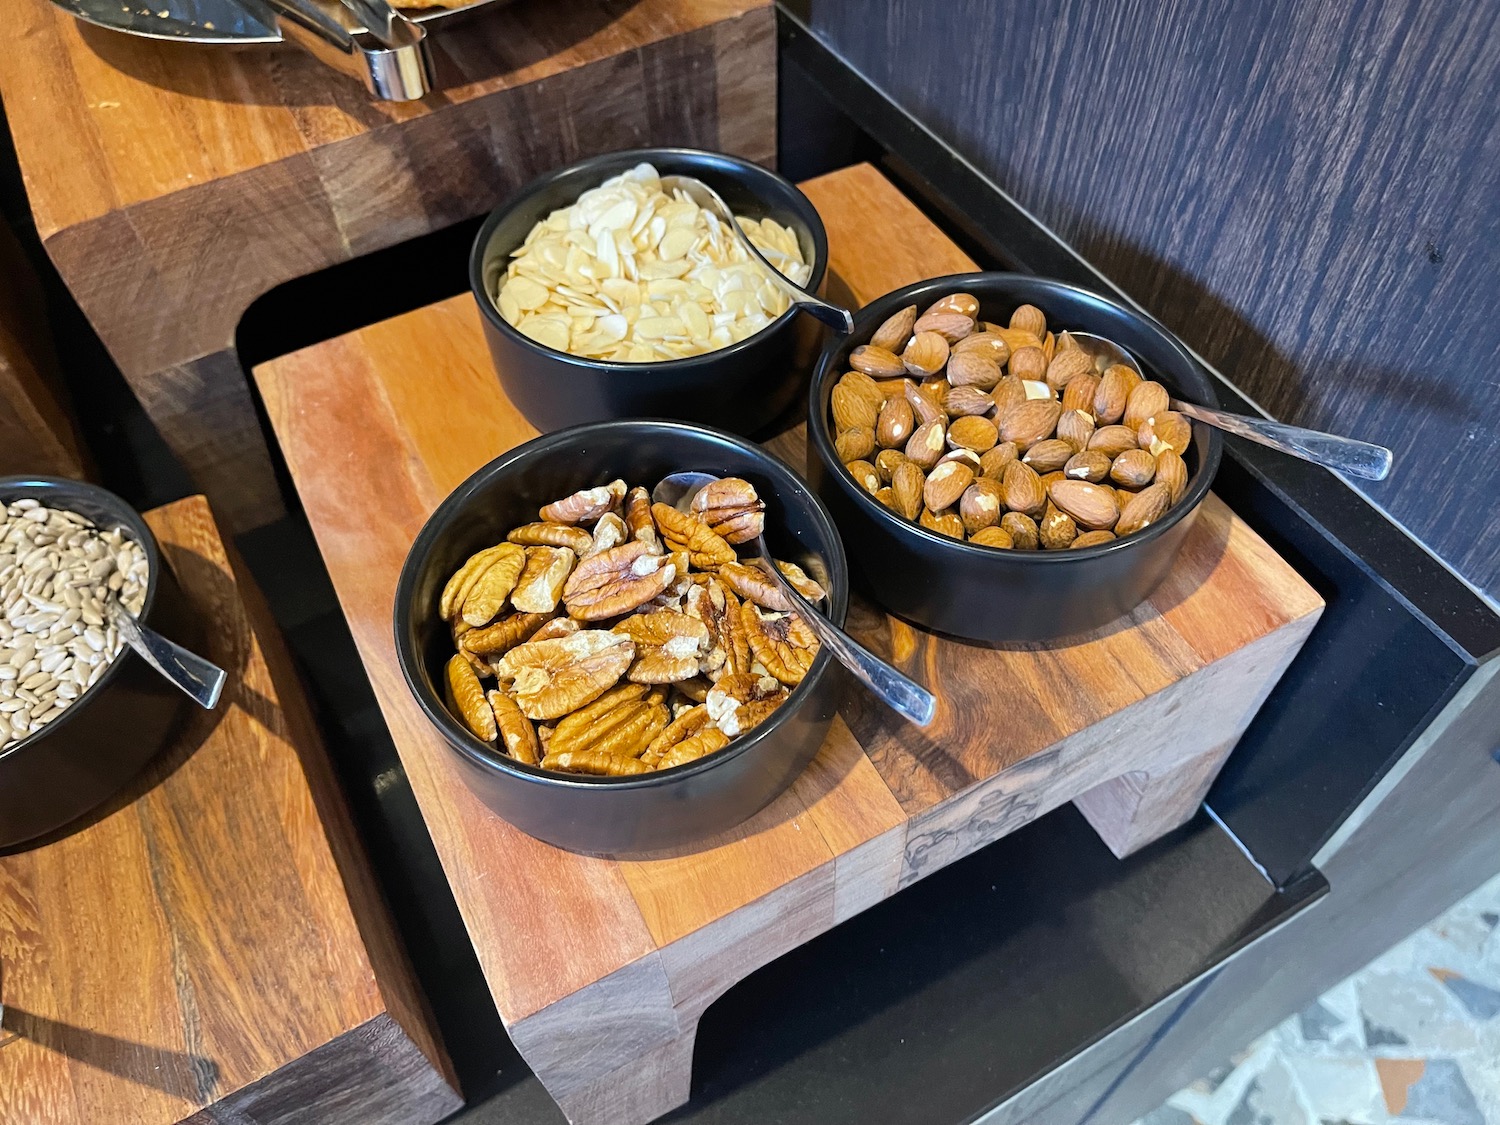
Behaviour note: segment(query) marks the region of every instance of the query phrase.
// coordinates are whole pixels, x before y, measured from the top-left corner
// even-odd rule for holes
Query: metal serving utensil
[[[787,597],[794,610],[842,664],[871,692],[899,714],[924,728],[932,722],[936,712],[936,698],[932,693],[867,650],[821,613],[789,583],[776,566],[762,535],[747,542],[755,550],[760,567]],[[709,474],[694,472],[678,472],[665,477],[652,491],[652,500],[688,513],[693,498],[703,487],[719,478]]]
[[[677,174],[660,176],[662,190],[670,194],[674,190],[679,190],[700,207],[713,213],[726,224],[740,244],[763,265],[774,283],[785,292],[792,302],[835,330],[846,335],[853,333],[853,317],[850,311],[823,299],[793,282],[768,261],[740,227],[729,207],[713,188],[695,177]]]
[[[274,25],[284,40],[297,44],[331,68],[361,79],[372,95],[385,100],[403,101],[420,99],[431,90],[434,70],[424,28],[393,8],[386,0],[342,0],[342,6],[324,7],[315,0],[263,0],[274,16]],[[338,18],[341,12],[348,12],[359,26]]]
[[[1188,417],[1337,472],[1365,479],[1382,480],[1389,474],[1393,461],[1392,451],[1383,446],[1266,419],[1229,413],[1172,398],[1170,407]],[[1146,378],[1139,364],[1130,353],[1109,339],[1095,334],[1069,331],[1068,335],[1097,360],[1124,364]]]
[[[116,598],[110,597],[104,603],[108,619],[128,645],[152,667],[188,695],[204,709],[211,710],[216,706],[227,677],[223,670],[137,621]]]

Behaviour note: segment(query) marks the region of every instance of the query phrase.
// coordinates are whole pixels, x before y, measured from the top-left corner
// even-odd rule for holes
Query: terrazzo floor
[[[1500,881],[1497,877],[1209,1075],[1178,1093],[1137,1125],[1500,1125]]]

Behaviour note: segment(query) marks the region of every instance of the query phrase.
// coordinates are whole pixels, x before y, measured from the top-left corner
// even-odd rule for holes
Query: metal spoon
[[[109,598],[105,605],[107,616],[125,642],[150,665],[205,709],[210,710],[216,706],[227,676],[222,669],[171,641],[138,621],[114,598]]]
[[[1384,480],[1392,467],[1393,455],[1389,449],[1378,445],[1270,420],[1230,413],[1175,399],[1170,400],[1171,408],[1188,417],[1335,471],[1366,479]],[[1145,377],[1139,363],[1123,348],[1104,337],[1084,332],[1068,332],[1069,336],[1098,361],[1124,364]]]
[[[740,227],[731,210],[716,191],[700,180],[686,175],[671,174],[660,176],[662,189],[669,194],[678,189],[700,207],[712,212],[725,223],[742,246],[765,266],[773,282],[786,293],[793,303],[805,309],[811,315],[834,329],[847,335],[853,332],[853,317],[850,311],[823,299],[793,282],[768,261]]]
[[[924,728],[932,722],[936,711],[936,698],[932,693],[870,652],[816,610],[780,573],[761,535],[747,542],[756,551],[761,569],[774,580],[796,612],[840,662],[871,692],[899,714]],[[719,478],[699,472],[678,472],[665,477],[652,491],[652,502],[663,503],[685,512],[689,511],[692,499],[703,487]]]

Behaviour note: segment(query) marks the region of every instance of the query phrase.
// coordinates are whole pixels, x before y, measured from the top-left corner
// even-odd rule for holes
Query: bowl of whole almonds
[[[35,477],[0,477],[0,848],[27,841],[65,825],[115,794],[166,742],[187,698],[125,645],[108,618],[105,603],[116,598],[128,612],[153,627],[190,642],[179,593],[162,566],[155,539],[141,517],[121,499],[96,486],[76,481]]]
[[[799,312],[716,217],[676,191],[664,190],[660,176],[676,174],[697,178],[718,191],[756,247],[792,281],[816,291],[827,268],[827,241],[822,221],[806,196],[782,176],[737,157],[689,149],[642,149],[593,157],[533,181],[489,216],[475,237],[469,277],[496,372],[510,400],[542,432],[582,423],[625,417],[676,417],[745,434],[755,433],[793,405],[817,354],[819,325]]]
[[[690,844],[741,822],[781,794],[817,753],[833,716],[840,684],[837,667],[776,586],[751,560],[750,543],[761,534],[795,588],[840,623],[847,604],[847,572],[840,539],[821,503],[801,479],[768,452],[723,432],[671,421],[624,421],[575,427],[523,443],[477,472],[440,505],[414,541],[397,586],[394,623],[398,658],[410,690],[454,752],[472,789],[492,810],[530,834],[571,850],[597,854],[631,853]],[[710,474],[716,480],[679,506],[652,501],[655,484],[682,470]]]
[[[854,334],[824,348],[810,388],[808,473],[845,536],[853,572],[885,609],[933,631],[985,642],[1046,640],[1097,628],[1131,611],[1163,580],[1173,563],[1220,463],[1220,434],[1169,409],[1170,397],[1216,406],[1212,382],[1178,340],[1156,321],[1107,298],[1060,282],[1013,274],[983,273],[933,279],[887,294],[858,313]],[[1103,337],[1136,358],[1144,374],[1104,359],[1073,333]]]

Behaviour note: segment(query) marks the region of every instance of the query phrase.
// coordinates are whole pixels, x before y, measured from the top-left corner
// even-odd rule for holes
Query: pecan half
[[[640,756],[642,761],[649,765],[655,765],[670,750],[685,740],[698,734],[709,725],[709,715],[705,706],[696,705],[684,711],[653,739]]]
[[[464,622],[475,627],[484,626],[493,620],[516,585],[526,559],[525,549],[513,544],[503,544],[497,546],[487,566],[483,567],[463,598],[461,613]]]
[[[796,591],[809,601],[815,603],[827,596],[824,587],[796,564],[776,559],[775,565]]]
[[[581,557],[586,558],[624,543],[630,536],[628,527],[621,515],[611,512],[603,515],[596,524],[590,541],[584,549],[579,552]]]
[[[553,732],[553,738],[561,736],[561,741],[556,744],[557,748],[574,748],[586,745],[585,736],[592,725],[601,721],[620,708],[638,702],[646,696],[648,688],[643,684],[621,682],[591,702],[563,718],[556,725]]]
[[[614,627],[614,631],[630,636],[636,645],[637,657],[626,678],[639,683],[660,684],[674,683],[691,678],[699,673],[701,660],[707,655],[711,634],[703,621],[678,610],[665,610],[634,615]]]
[[[497,677],[510,681],[517,702],[525,714],[532,719],[551,719],[563,716],[594,700],[619,681],[635,658],[634,644],[628,637],[602,630],[583,630],[568,637],[526,643],[511,650],[496,664]]]
[[[484,689],[469,662],[462,655],[456,654],[447,663],[445,673],[447,691],[466,727],[477,737],[487,742],[494,741],[497,736],[496,717],[485,697]]]
[[[731,562],[718,567],[718,575],[729,588],[742,597],[764,608],[788,613],[793,609],[790,601],[774,580],[757,565],[737,562]]]
[[[701,703],[705,701],[709,690],[714,685],[707,679],[701,676],[674,685],[676,692],[686,699],[693,703]]]
[[[615,707],[589,725],[569,725],[566,720],[559,724],[548,747],[549,753],[571,750],[595,750],[626,757],[637,757],[668,725],[670,716],[664,703],[647,700],[638,700]]]
[[[569,613],[580,620],[595,621],[617,616],[639,608],[664,591],[676,577],[676,567],[662,556],[652,554],[645,543],[637,540],[604,551],[581,562],[563,587],[562,596]]]
[[[723,677],[708,694],[705,704],[710,720],[716,728],[731,737],[744,733],[766,717],[788,697],[787,689],[771,676],[744,673]]]
[[[625,521],[630,530],[631,538],[646,543],[653,553],[663,553],[664,550],[651,511],[652,504],[648,491],[643,487],[637,486],[628,492],[625,503]]]
[[[539,763],[541,746],[535,729],[530,720],[511,696],[501,691],[490,691],[486,697],[497,725],[500,743],[511,758],[526,764],[535,765]]]
[[[694,587],[685,598],[685,612],[703,622],[709,633],[708,649],[700,660],[700,672],[712,676],[748,671],[750,663],[749,644],[740,615],[740,602],[723,583],[715,579]]]
[[[690,506],[691,512],[709,526],[711,530],[731,544],[741,544],[763,533],[765,505],[749,482],[740,478],[729,477],[710,482],[695,495]]]
[[[636,758],[619,756],[597,751],[583,750],[571,751],[549,752],[541,764],[544,769],[601,776],[628,776],[649,772],[650,768]]]
[[[576,526],[552,522],[537,522],[524,525],[509,532],[506,537],[508,542],[529,546],[541,546],[566,547],[581,555],[590,548],[592,538],[588,532]]]
[[[607,512],[616,510],[623,502],[627,489],[625,482],[617,479],[605,485],[581,490],[541,508],[538,515],[541,520],[569,524],[593,522]]]
[[[526,548],[525,568],[520,575],[511,594],[511,602],[516,609],[525,612],[551,613],[555,610],[565,584],[577,561],[577,556],[571,549],[563,547],[538,546]]]
[[[800,617],[792,613],[764,614],[755,604],[747,604],[742,607],[742,616],[753,656],[777,679],[790,686],[798,684],[811,666],[819,646],[816,636]]]
[[[699,733],[680,742],[666,753],[657,763],[657,769],[669,769],[698,759],[721,749],[728,744],[729,738],[716,728],[709,727]]]
[[[733,561],[736,556],[733,547],[697,516],[681,512],[665,504],[657,503],[652,505],[651,511],[660,532],[672,550],[685,550],[689,554],[692,564],[701,569],[712,569],[724,563]]]
[[[532,638],[548,621],[550,615],[543,613],[513,613],[488,626],[466,631],[458,641],[461,649],[476,656],[488,659],[498,658],[516,646]]]

